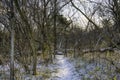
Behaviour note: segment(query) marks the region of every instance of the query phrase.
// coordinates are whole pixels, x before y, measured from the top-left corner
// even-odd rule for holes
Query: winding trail
[[[56,70],[53,74],[52,72],[52,76],[55,78],[51,80],[80,80],[79,75],[77,75],[77,74],[73,65],[73,64],[70,63],[69,60],[62,55],[56,55],[56,59],[54,60],[55,66],[54,64],[54,69],[56,69]]]

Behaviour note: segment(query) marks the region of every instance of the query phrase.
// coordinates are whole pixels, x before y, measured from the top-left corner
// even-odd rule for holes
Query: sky
[[[77,25],[81,26],[81,28],[85,28],[85,27],[87,24],[88,20],[78,11],[72,6],[71,7],[71,3],[70,3],[64,7],[61,11],[63,11],[61,13],[66,17],[67,17],[68,20],[71,18],[74,23],[75,24],[79,24]],[[91,15],[87,12],[88,13],[84,12],[89,9],[92,10],[93,8],[92,9],[93,5],[93,4],[89,2],[87,1],[89,0],[73,0],[74,4],[85,13],[87,14],[87,16]],[[93,20],[95,20],[98,25],[99,23],[99,18],[96,14],[95,16],[95,19]],[[90,0],[93,1],[98,2],[103,1],[105,0]]]
[[[71,4],[68,5],[63,8],[63,10],[62,14],[65,14],[63,15],[69,19],[70,18],[73,20],[74,24],[80,24],[82,27],[86,25],[87,21],[87,19],[79,12],[73,7],[72,8]],[[78,7],[81,9],[83,9],[83,7],[81,6]],[[75,2],[76,5],[79,5],[78,2]],[[78,0],[76,0],[76,1],[77,1]]]
[[[80,27],[84,29],[86,27],[88,20],[78,11],[73,7],[72,8],[71,4],[69,4],[63,8],[62,14],[69,19],[70,16],[72,20],[73,20],[74,24],[78,24]],[[86,11],[86,10],[90,10],[88,9],[93,10],[93,3],[88,2],[88,0],[74,0],[74,4],[80,9],[89,16],[91,14],[87,12],[87,14]],[[99,15],[95,15],[95,19],[93,19],[99,26],[99,22],[100,18],[97,16]],[[90,1],[100,2],[103,0],[92,0]]]

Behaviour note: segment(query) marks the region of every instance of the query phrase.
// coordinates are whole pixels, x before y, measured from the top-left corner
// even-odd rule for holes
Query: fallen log
[[[88,49],[82,50],[83,53],[96,52],[108,52],[106,51],[114,52],[114,49],[110,47],[106,48],[102,48],[98,49]]]

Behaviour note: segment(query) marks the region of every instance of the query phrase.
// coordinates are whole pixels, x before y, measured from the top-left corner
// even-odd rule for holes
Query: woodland
[[[120,58],[119,60],[120,54],[120,0],[0,0],[0,80],[115,80],[120,80]],[[82,77],[73,75],[71,75],[75,78],[70,78],[71,73],[67,78],[58,78],[57,72],[48,70],[49,65],[55,65],[57,60],[64,60],[68,62],[63,66],[70,64],[75,68],[76,72],[81,70],[80,64],[81,65],[83,59],[85,65],[91,69],[89,65],[96,64],[93,72],[89,72],[89,74],[95,76],[91,78],[90,76],[86,78],[83,73]],[[106,74],[104,79],[101,75],[103,70]],[[56,56],[65,56],[61,59],[56,59]],[[39,68],[39,65],[44,67],[43,69]],[[53,77],[53,73],[57,74],[57,79],[55,75]],[[60,74],[68,72],[66,70]],[[100,71],[99,75],[95,75]],[[29,79],[25,78],[29,75]],[[84,71],[87,71],[86,67]],[[78,75],[80,72],[75,74]],[[105,72],[107,70],[110,72]],[[102,68],[105,67],[105,69]]]

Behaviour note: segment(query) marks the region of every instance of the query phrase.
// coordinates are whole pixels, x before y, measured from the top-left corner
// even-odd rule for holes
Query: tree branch
[[[94,25],[96,29],[99,29],[99,26],[94,22],[82,11],[71,1],[73,0],[70,0],[71,3],[73,7],[79,11],[83,16],[85,16],[86,19]]]

